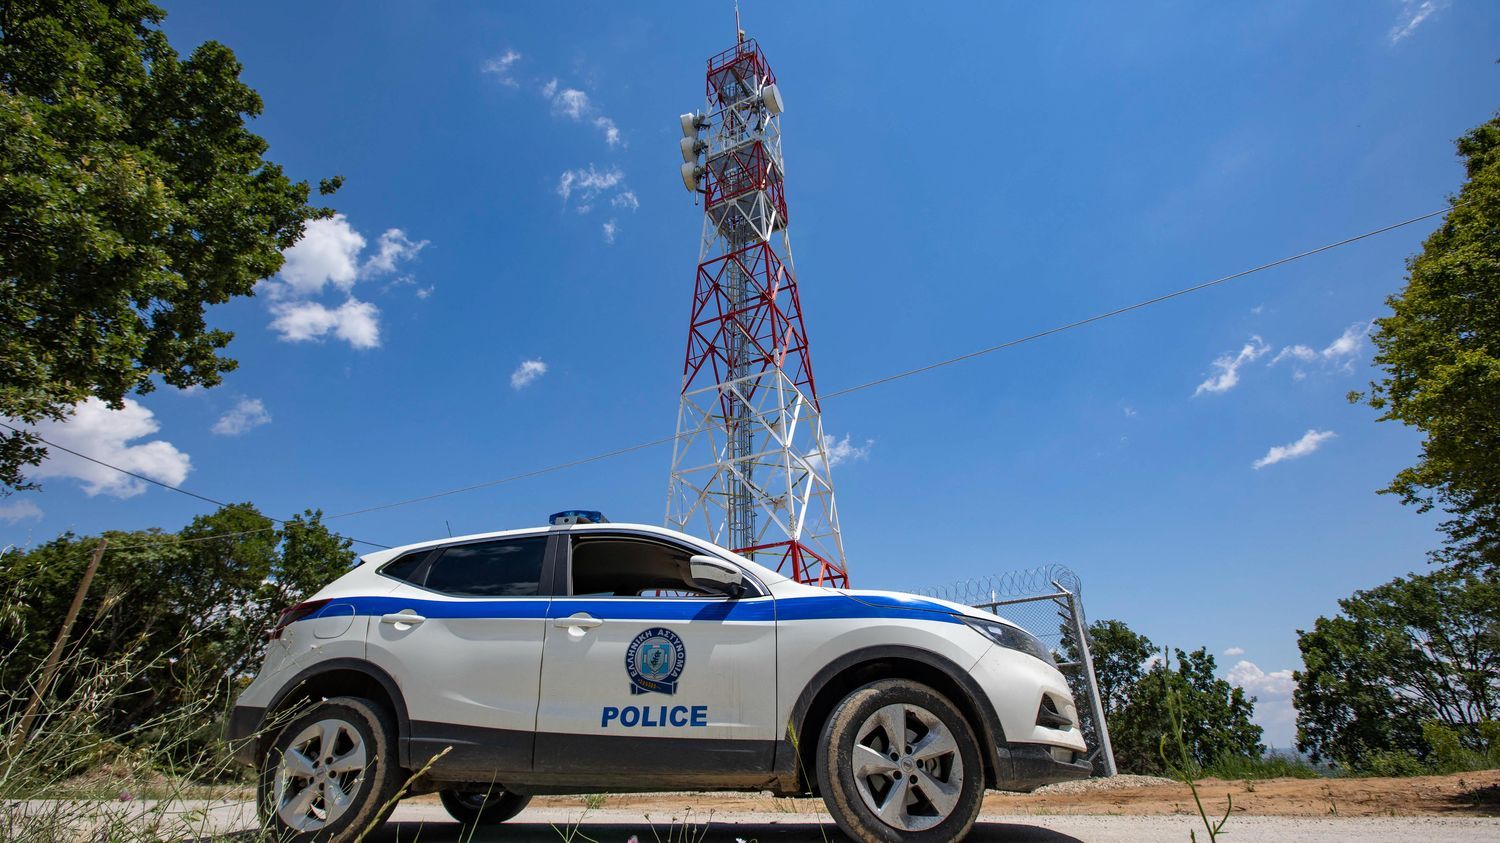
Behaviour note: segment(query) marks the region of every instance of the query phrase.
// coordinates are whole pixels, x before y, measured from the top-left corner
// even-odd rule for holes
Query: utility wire
[[[1447,213],[1450,207],[1409,219],[1251,268],[1142,301],[961,355],[882,377],[820,396],[820,401],[835,398],[965,361],[1144,308],[1283,265]]]
[[[1228,275],[1004,342],[820,395],[819,402],[836,398],[966,361],[1128,313],[1271,269],[1442,215],[1463,202],[1453,202],[1450,207],[1420,215]],[[325,521],[390,509],[497,486],[611,458],[673,442],[692,434],[676,434],[492,480],[411,498],[325,516]],[[191,491],[149,478],[37,437],[43,443],[102,466],[172,491],[223,507],[230,505]],[[199,541],[265,531],[264,529],[199,537],[182,541]],[[354,542],[386,549],[390,546],[353,538]],[[0,425],[16,432],[25,432],[1,421]],[[286,524],[281,519],[270,518],[278,524]]]
[[[1444,214],[1461,203],[1455,202],[1452,206],[1369,231],[1251,268],[1112,310],[971,352],[879,378],[818,396],[819,402],[844,396],[880,385],[972,359],[1134,311],[1280,266]],[[407,505],[496,486],[618,456],[672,442],[693,434],[689,433],[670,436],[472,485],[327,516],[325,520],[348,517]]]
[[[109,551],[118,551],[158,547],[162,544],[189,544],[228,538],[232,538],[274,531],[277,527],[273,526],[235,532],[210,534],[191,538],[181,538],[176,534],[162,534],[162,542],[148,542],[131,545],[110,545]],[[350,541],[359,541],[354,538]],[[383,548],[388,546],[378,545]]]
[[[230,508],[244,504],[231,504],[194,492],[109,463],[46,439],[32,431],[22,429],[5,422],[0,422],[0,426],[18,434],[29,435],[50,448],[54,448],[87,461],[159,487],[209,503],[221,508]],[[220,534],[182,541],[204,541],[212,538],[247,534],[267,531],[275,528],[260,528],[262,529],[226,534]],[[371,545],[380,548],[388,548],[389,546],[351,537],[345,537],[359,543]],[[261,515],[278,525],[287,525],[287,521],[270,516]],[[145,545],[135,545],[128,547],[119,547],[114,549],[122,550]]]

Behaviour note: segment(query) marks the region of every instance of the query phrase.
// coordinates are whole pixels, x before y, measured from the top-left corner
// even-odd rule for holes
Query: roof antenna
[[[735,12],[737,39],[737,44],[743,44],[745,40],[745,33],[741,26],[738,0],[735,0],[734,6]]]

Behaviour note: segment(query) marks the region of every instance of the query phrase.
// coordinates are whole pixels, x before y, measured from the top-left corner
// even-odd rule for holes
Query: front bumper
[[[265,708],[236,705],[231,711],[226,728],[225,737],[230,746],[233,757],[236,761],[247,766],[255,767],[258,762],[261,726],[264,720]]]
[[[1092,765],[1088,760],[1079,758],[1079,753],[1060,747],[1055,748],[1064,751],[1075,760],[1063,761],[1054,756],[1054,747],[1040,744],[1003,744],[997,747],[996,789],[1019,792],[1028,792],[1045,785],[1091,777],[1093,772]]]

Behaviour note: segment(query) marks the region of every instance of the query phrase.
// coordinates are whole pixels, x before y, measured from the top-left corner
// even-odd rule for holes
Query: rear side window
[[[454,595],[500,597],[534,596],[538,594],[547,537],[537,537],[484,542],[448,547],[430,564],[424,583],[419,583],[429,589]]]
[[[415,578],[423,561],[427,558],[432,551],[428,548],[406,554],[391,562],[381,569],[380,573],[390,577],[410,582],[416,582]]]

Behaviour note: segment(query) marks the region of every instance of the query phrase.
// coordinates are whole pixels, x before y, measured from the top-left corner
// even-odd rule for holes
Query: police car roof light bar
[[[596,524],[609,523],[601,511],[590,510],[565,510],[551,515],[548,522],[552,525]]]

